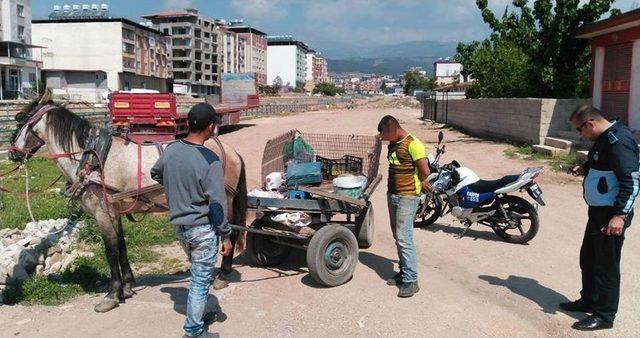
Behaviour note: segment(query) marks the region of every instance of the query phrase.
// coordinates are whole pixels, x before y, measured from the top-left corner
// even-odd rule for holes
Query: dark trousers
[[[625,232],[619,236],[607,236],[601,229],[606,228],[613,214],[612,207],[589,207],[588,214],[589,218],[586,228],[580,253],[580,266],[582,273],[582,286],[581,295],[582,299],[594,305],[594,315],[599,315],[607,321],[613,323],[617,312],[619,301],[620,273],[620,261]],[[631,222],[634,213],[630,213],[625,224],[625,231]]]
[[[227,256],[223,256],[220,268],[220,270],[224,275],[231,273],[233,270],[232,266],[233,262],[233,258],[235,249],[235,245],[237,241],[239,233],[235,230],[231,232],[230,239],[232,246],[232,253]]]

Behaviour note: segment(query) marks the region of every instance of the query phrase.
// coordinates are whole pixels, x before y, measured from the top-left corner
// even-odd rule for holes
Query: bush
[[[313,91],[313,94],[320,94],[326,96],[328,96],[343,95],[345,92],[343,88],[338,87],[332,83],[328,82],[321,82],[317,84],[316,85]]]

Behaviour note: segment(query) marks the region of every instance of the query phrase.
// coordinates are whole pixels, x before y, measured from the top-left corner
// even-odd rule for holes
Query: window
[[[163,29],[164,34],[169,34],[169,30],[170,29],[167,28]]]
[[[17,15],[20,17],[24,17],[24,6],[19,4],[17,6]]]
[[[29,82],[31,83],[35,83],[36,81],[36,74],[34,73],[29,73],[28,78],[29,76]]]
[[[127,53],[132,54],[135,52],[135,48],[133,44],[128,43],[124,43],[123,42],[122,47],[123,52]]]
[[[17,31],[18,37],[19,39],[23,39],[24,37],[25,26],[19,25],[17,27]]]

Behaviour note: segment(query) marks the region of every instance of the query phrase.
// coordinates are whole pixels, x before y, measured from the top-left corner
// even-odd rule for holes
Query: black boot
[[[401,284],[399,290],[398,297],[402,298],[406,298],[411,297],[420,290],[417,282],[412,282],[414,283],[405,283]]]
[[[397,273],[391,278],[386,280],[387,285],[394,286],[401,285],[402,283],[402,273],[401,271]]]

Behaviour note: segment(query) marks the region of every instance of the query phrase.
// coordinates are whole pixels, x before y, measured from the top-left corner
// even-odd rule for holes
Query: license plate
[[[534,183],[528,187],[529,190],[533,196],[533,197],[537,199],[538,198],[542,195],[542,191],[538,184],[536,183]]]

